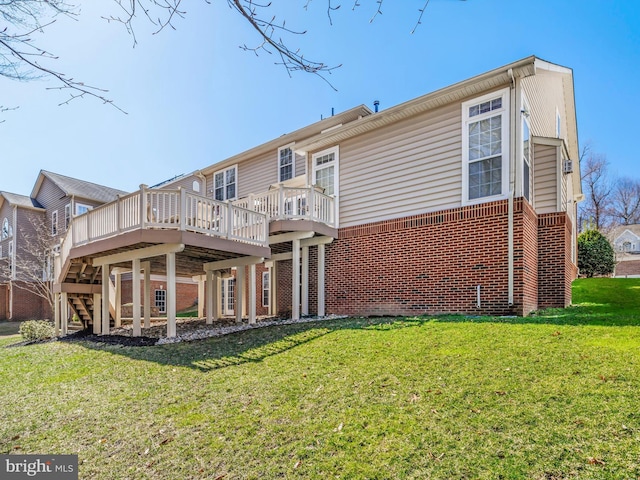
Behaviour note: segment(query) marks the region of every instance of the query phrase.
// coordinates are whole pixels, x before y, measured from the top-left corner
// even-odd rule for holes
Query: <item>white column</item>
[[[54,297],[54,321],[55,335],[56,337],[60,335],[60,294],[55,292]]]
[[[271,288],[270,311],[270,315],[278,315],[278,299],[277,290],[278,286],[277,275],[277,266],[278,262],[274,260],[271,270],[271,276],[270,274],[271,282]]]
[[[244,286],[244,276],[245,278],[244,266],[241,266],[236,269],[235,294],[235,314],[237,323],[241,323],[242,319],[243,306]]]
[[[198,318],[204,318],[205,298],[205,281],[201,275],[198,280]]]
[[[249,320],[249,324],[256,324],[256,265],[252,263],[249,267],[249,279],[248,300]]]
[[[220,283],[221,285],[220,276],[220,272],[214,272],[213,277],[212,287],[213,291],[212,299],[213,303],[211,308],[214,321],[219,319],[221,316],[221,300]]]
[[[300,240],[295,238],[292,242],[292,318],[294,320],[298,320],[300,317]]]
[[[317,247],[317,273],[318,277],[317,282],[317,293],[318,297],[317,302],[317,316],[325,316],[325,245],[320,243]]]
[[[102,266],[102,328],[101,334],[106,335],[110,333],[110,314],[109,310],[110,302],[110,266],[106,264]]]
[[[102,328],[102,294],[93,294],[93,333],[98,335],[101,334]]]
[[[133,336],[141,336],[141,294],[140,290],[141,286],[141,272],[140,259],[137,258],[132,261],[132,292],[133,314]]]
[[[309,315],[309,301],[308,297],[309,291],[309,246],[304,246],[301,251],[302,255],[302,278],[301,301],[301,311],[302,315]]]
[[[151,279],[150,262],[142,262],[141,266],[144,272],[144,291],[143,306],[144,312],[144,328],[150,328],[151,304]]]
[[[115,320],[114,318],[115,327],[121,327],[121,306],[122,302],[121,298],[122,294],[121,285],[122,285],[121,280],[121,272],[117,272],[115,275]]]
[[[166,255],[167,295],[166,301],[167,305],[167,337],[170,338],[175,337],[177,333],[176,328],[176,255],[174,251]]]
[[[69,307],[68,306],[68,296],[66,292],[62,292],[61,295],[61,332],[62,336],[67,335],[68,320],[69,316],[68,311]]]
[[[210,270],[206,272],[206,280],[204,285],[206,292],[206,324],[213,324],[214,308],[214,278],[213,271]],[[199,310],[203,299],[199,293]]]

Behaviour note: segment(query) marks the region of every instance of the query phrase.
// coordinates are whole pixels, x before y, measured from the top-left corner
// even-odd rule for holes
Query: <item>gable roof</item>
[[[110,202],[116,200],[117,196],[127,194],[128,192],[70,177],[52,172],[41,170],[32,192],[31,197],[36,198],[45,178],[47,178],[55,184],[69,197],[73,196],[88,200],[104,203]]]
[[[44,207],[41,205],[34,199],[30,197],[18,194],[10,193],[11,192],[0,191],[0,207],[5,200],[9,205],[38,210],[44,210]]]
[[[640,238],[640,224],[636,224],[632,225],[622,225],[615,228],[611,231],[609,237],[611,242],[614,242],[628,231],[632,234],[639,238]]]

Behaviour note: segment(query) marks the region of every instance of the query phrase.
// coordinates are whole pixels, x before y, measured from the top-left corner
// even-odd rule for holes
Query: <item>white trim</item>
[[[64,206],[64,227],[65,231],[67,231],[71,223],[72,218],[71,211],[71,203],[69,203]]]
[[[263,307],[269,307],[270,305],[271,292],[270,277],[270,271],[262,272],[262,286],[261,293],[262,303],[261,301]],[[265,294],[267,294],[266,298],[267,302],[265,304]],[[266,282],[265,280],[266,277]]]
[[[287,181],[296,177],[296,170],[295,166],[296,162],[296,153],[293,147],[296,142],[293,142],[286,145],[284,145],[278,148],[277,157],[277,174],[278,182],[281,183]],[[291,159],[292,173],[290,178],[283,180],[281,177],[281,169],[282,167],[280,162],[281,160],[281,152],[286,149],[289,149],[291,153]]]
[[[236,200],[238,197],[239,184],[238,171],[238,165],[236,164],[217,171],[213,173],[212,178],[213,183],[211,192],[212,194],[212,198],[216,199],[215,193],[216,189],[216,175],[220,174],[224,174],[224,189],[223,193],[224,193],[222,201],[229,200]],[[231,197],[227,197],[227,183],[226,172],[230,170],[234,170],[235,172],[234,176],[235,180],[235,196]]]
[[[58,219],[58,210],[54,210],[53,212],[52,210],[51,221],[51,235],[54,236],[59,234],[59,230],[58,225],[59,224]],[[55,227],[55,232],[54,230]]]
[[[562,138],[562,119],[558,108],[556,105],[555,112],[556,116],[555,117],[555,128],[556,138]]]
[[[530,118],[530,108],[524,92],[521,92],[521,106],[520,139],[519,143],[520,145],[519,151],[520,161],[522,165],[522,171],[520,176],[522,196],[526,198],[525,193],[525,182],[524,173],[525,169],[524,148],[524,129],[525,123],[528,128],[529,134],[529,145],[528,160],[527,164],[529,173],[529,198],[526,200],[532,205],[534,205],[534,190],[532,152],[532,134]]]
[[[462,205],[471,205],[489,202],[508,198],[509,184],[510,134],[510,112],[509,105],[510,101],[509,88],[505,88],[470,100],[462,103],[461,107],[462,121],[462,156]],[[486,196],[473,199],[469,199],[469,183],[468,179],[469,171],[469,144],[468,125],[487,118],[491,118],[496,116],[501,114],[502,142],[502,146],[501,157],[502,161],[501,178],[501,193],[498,195]],[[502,104],[501,108],[470,117],[469,114],[469,107],[491,100],[502,97]]]
[[[340,191],[339,182],[340,176],[339,163],[340,165],[339,156],[339,145],[335,145],[335,146],[316,152],[311,155],[311,160],[312,184],[316,186],[317,182],[316,177],[317,171],[333,166],[334,170],[334,192],[333,192],[335,212],[335,227],[339,228],[339,203]],[[316,158],[326,155],[334,153],[334,159],[332,164],[325,164],[319,168],[316,168]]]
[[[167,290],[161,288],[159,289],[155,289],[154,292],[154,306],[158,309],[158,313],[166,313],[167,309]],[[163,292],[164,299],[163,302],[164,308],[160,307],[158,304],[158,292]]]

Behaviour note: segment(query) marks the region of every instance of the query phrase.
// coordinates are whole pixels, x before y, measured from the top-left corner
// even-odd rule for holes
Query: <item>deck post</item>
[[[214,315],[215,308],[214,303],[214,272],[209,269],[206,273],[205,289],[206,291],[206,324],[212,324]],[[200,310],[201,298],[199,292],[199,308]]]
[[[176,337],[177,332],[176,329],[176,252],[171,252],[166,254],[167,296],[166,300],[167,316],[167,337],[170,338]]]
[[[115,312],[115,317],[114,321],[115,327],[121,327],[121,296],[122,292],[121,288],[122,284],[121,279],[121,274],[119,271],[115,273],[115,304],[114,308]]]
[[[141,286],[141,274],[140,258],[132,259],[132,292],[133,314],[133,336],[141,336],[141,294],[140,290]]]
[[[61,295],[61,332],[62,336],[67,335],[68,321],[68,295],[66,292],[62,292]]]
[[[249,267],[249,281],[248,296],[249,324],[256,324],[256,264],[251,264]]]
[[[56,337],[60,335],[60,294],[55,292],[54,297],[54,323],[55,335]]]
[[[300,239],[294,239],[292,242],[292,320],[300,320]]]
[[[309,300],[308,296],[309,292],[309,246],[303,246],[301,251],[302,253],[302,278],[301,301],[301,313],[303,316],[309,314]]]
[[[93,303],[94,307],[93,312],[94,316],[93,321],[93,334],[100,335],[102,330],[102,295],[97,293],[93,295]]]
[[[239,266],[236,270],[235,293],[235,309],[236,323],[241,323],[242,319],[243,307],[244,288],[245,266]]]
[[[317,302],[317,316],[325,316],[325,245],[320,243],[317,247],[317,273],[318,277],[317,284],[317,293],[318,297]]]
[[[222,301],[221,280],[221,276],[220,272],[215,272],[214,277],[214,281],[213,285],[214,291],[214,306],[213,310],[214,320],[218,320],[222,315]]]
[[[201,275],[198,279],[198,318],[204,318],[205,302],[205,281]]]
[[[110,332],[110,314],[109,310],[110,302],[110,265],[106,264],[102,266],[102,319],[102,324],[101,335],[108,335]]]
[[[144,328],[150,328],[151,304],[151,273],[150,262],[141,262],[141,267],[144,273],[144,295],[143,302],[144,324]]]
[[[277,273],[277,266],[278,262],[273,260],[273,264],[271,268],[271,273],[270,277],[271,281],[271,288],[270,311],[270,315],[278,315],[278,297],[277,292],[278,288]]]
[[[140,188],[140,228],[144,230],[145,225],[148,221],[152,221],[152,206],[147,204],[147,198],[146,191],[147,185],[141,183]]]

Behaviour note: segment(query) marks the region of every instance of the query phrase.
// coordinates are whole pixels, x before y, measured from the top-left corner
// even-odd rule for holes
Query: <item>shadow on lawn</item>
[[[190,367],[203,371],[208,371],[255,362],[259,362],[340,330],[372,330],[381,332],[399,329],[416,327],[430,323],[485,323],[596,326],[640,326],[640,312],[614,312],[606,305],[583,305],[560,309],[547,310],[525,317],[497,317],[445,316],[353,318],[325,320],[316,322],[274,326],[243,331],[222,336],[188,342],[147,347],[131,347],[82,341],[78,343],[89,348],[126,356],[135,360],[148,361],[166,365]]]

